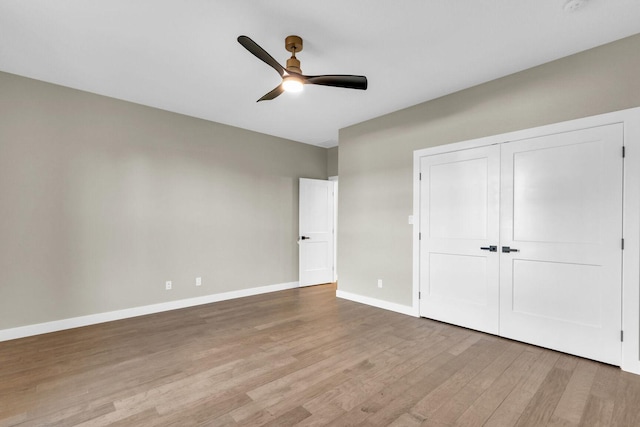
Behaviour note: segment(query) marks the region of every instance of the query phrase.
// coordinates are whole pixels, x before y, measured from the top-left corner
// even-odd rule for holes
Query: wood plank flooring
[[[425,319],[419,319],[335,298],[335,285],[320,285],[228,301],[0,343],[0,426],[407,426],[640,426],[640,378],[615,367]]]

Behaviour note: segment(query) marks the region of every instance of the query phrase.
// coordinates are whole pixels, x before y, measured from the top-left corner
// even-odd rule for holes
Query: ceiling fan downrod
[[[300,61],[295,56],[296,52],[302,51],[303,47],[303,41],[299,36],[291,35],[285,38],[285,49],[292,53],[292,57],[288,59],[286,63],[286,67],[287,71],[291,71],[299,74],[303,74],[302,73],[300,65]]]

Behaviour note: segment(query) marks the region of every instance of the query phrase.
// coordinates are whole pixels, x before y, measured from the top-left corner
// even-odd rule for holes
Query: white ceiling
[[[570,14],[563,10],[564,0],[326,0],[314,2],[295,0],[0,0],[0,70],[78,89],[328,148],[337,144],[338,129],[640,32],[640,0],[588,0],[584,7]],[[284,50],[284,38],[292,33],[304,38],[304,49],[298,56],[305,74],[360,74],[368,76],[369,88],[365,91],[308,85],[302,94],[285,93],[275,100],[256,103],[257,99],[275,87],[280,81],[278,74],[243,48],[236,40],[241,33],[252,38],[283,65],[290,54]]]

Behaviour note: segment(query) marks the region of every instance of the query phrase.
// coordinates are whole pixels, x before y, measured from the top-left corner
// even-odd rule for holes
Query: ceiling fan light
[[[303,89],[303,84],[301,80],[295,77],[291,76],[288,76],[283,79],[282,85],[284,90],[288,92],[301,92]]]

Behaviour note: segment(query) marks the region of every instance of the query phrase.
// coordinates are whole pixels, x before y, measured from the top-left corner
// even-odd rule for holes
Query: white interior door
[[[334,183],[330,181],[301,178],[299,184],[299,286],[306,286],[332,282],[333,278],[334,248],[334,196],[333,191]]]
[[[499,240],[499,175],[500,147],[495,145],[473,149],[423,157],[420,164],[421,176],[420,199],[420,312],[421,316],[456,324],[491,333],[498,334],[499,299],[498,272],[499,255],[497,251]]]
[[[500,335],[609,363],[619,365],[621,354],[621,263],[623,162],[621,153],[623,141],[622,124],[615,124],[502,144],[500,288]],[[504,246],[518,252],[502,252]]]

